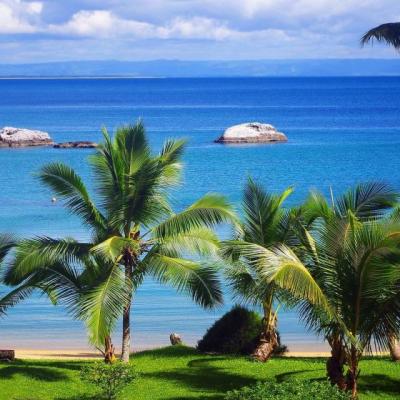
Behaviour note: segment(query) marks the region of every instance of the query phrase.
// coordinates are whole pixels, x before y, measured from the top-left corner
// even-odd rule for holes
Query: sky
[[[360,36],[367,30],[382,23],[400,21],[400,0],[80,0],[46,0],[40,1],[0,0],[0,63],[32,63],[54,61],[89,60],[143,60],[166,59],[194,60],[287,59],[322,58],[394,58],[398,56],[395,50],[379,44],[361,49],[359,42]]]

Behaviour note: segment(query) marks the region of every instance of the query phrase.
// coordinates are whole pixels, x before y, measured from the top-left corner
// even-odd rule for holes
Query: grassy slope
[[[274,379],[279,381],[296,377],[298,379],[324,379],[325,371],[325,360],[321,359],[299,358],[275,359],[265,364],[254,363],[242,357],[204,356],[190,348],[180,347],[171,347],[137,354],[132,360],[141,376],[136,382],[126,389],[121,399],[149,400],[166,399],[174,400],[195,399],[221,399],[227,390],[254,383],[263,379]],[[94,393],[92,388],[80,382],[79,371],[84,362],[72,361],[18,361],[10,364],[0,364],[0,400],[79,400],[87,399]],[[360,382],[361,399],[400,399],[400,364],[395,364],[386,359],[369,359],[362,362]]]

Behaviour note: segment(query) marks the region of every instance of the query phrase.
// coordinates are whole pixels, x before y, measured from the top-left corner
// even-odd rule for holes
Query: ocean
[[[334,194],[340,194],[350,186],[363,181],[384,180],[400,190],[400,78],[394,77],[351,78],[251,78],[175,79],[42,79],[0,80],[0,126],[15,126],[48,131],[56,142],[75,140],[101,141],[101,127],[105,126],[112,132],[118,125],[135,122],[139,117],[143,120],[153,147],[158,150],[166,138],[188,138],[183,185],[174,195],[175,210],[180,210],[207,192],[221,192],[239,207],[244,183],[249,176],[260,182],[269,190],[276,193],[293,184],[295,191],[286,204],[293,205],[303,201],[310,189],[317,189],[327,194],[331,186]],[[90,171],[85,161],[92,150],[64,150],[43,148],[0,149],[0,232],[13,233],[22,237],[38,235],[84,237],[88,234],[76,218],[67,214],[60,203],[51,204],[51,194],[38,183],[35,174],[42,165],[55,160],[70,164],[90,183]],[[225,305],[217,310],[205,311],[169,288],[147,280],[135,296],[133,311],[133,345],[136,349],[168,344],[170,332],[179,332],[186,343],[195,344],[214,321],[232,306],[233,301],[227,292]],[[62,307],[53,305],[44,297],[37,294],[9,311],[8,315],[0,321],[0,346],[23,349],[84,349],[88,347],[84,327],[68,315]],[[288,135],[288,144],[227,146],[212,142],[230,125],[251,121],[269,122]],[[283,342],[292,350],[316,349],[322,346],[322,341],[304,328],[295,310],[282,310],[279,316],[279,328]],[[0,294],[4,294],[6,289],[0,286]]]

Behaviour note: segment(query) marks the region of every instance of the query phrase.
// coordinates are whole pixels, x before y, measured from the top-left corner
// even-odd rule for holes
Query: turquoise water
[[[249,175],[263,183],[269,190],[278,191],[292,184],[296,189],[288,204],[294,204],[304,199],[309,189],[314,187],[326,193],[331,185],[336,194],[357,182],[377,179],[386,181],[400,189],[400,78],[244,78],[240,79],[132,79],[0,80],[0,126],[18,126],[48,131],[55,141],[80,140],[101,140],[100,127],[104,125],[112,130],[120,124],[143,118],[153,145],[157,150],[166,137],[185,137],[189,139],[186,153],[184,184],[174,197],[177,211],[208,191],[223,191],[235,204],[240,201],[243,184]],[[40,235],[85,237],[86,233],[77,220],[66,214],[60,203],[50,204],[51,195],[39,185],[34,175],[41,165],[54,160],[63,161],[74,167],[88,180],[91,176],[85,161],[91,150],[59,150],[50,148],[0,149],[0,231],[12,232],[22,236]],[[168,344],[168,334],[174,331],[181,333],[186,342],[195,343],[213,321],[232,304],[228,294],[226,306],[216,311],[204,311],[169,289],[148,280],[137,293],[133,310],[134,347]],[[0,321],[0,344],[20,348],[85,348],[87,344],[84,330],[80,323],[72,320],[62,308],[53,306],[43,297],[35,296],[11,310],[8,317]],[[248,121],[270,122],[290,137],[288,144],[256,146],[225,146],[212,143],[227,126]],[[303,328],[295,312],[286,310],[281,313],[279,323],[283,340],[293,351],[312,345],[316,348],[321,342]]]

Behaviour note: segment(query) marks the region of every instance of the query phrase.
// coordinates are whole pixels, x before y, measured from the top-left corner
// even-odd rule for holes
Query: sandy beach
[[[65,350],[62,349],[58,350],[50,350],[28,349],[16,349],[16,358],[23,359],[58,359],[71,360],[94,359],[102,359],[102,356],[100,352],[93,350],[73,350],[69,349]],[[329,351],[320,349],[322,350],[313,351],[304,349],[300,351],[289,351],[283,356],[288,357],[329,357]]]

